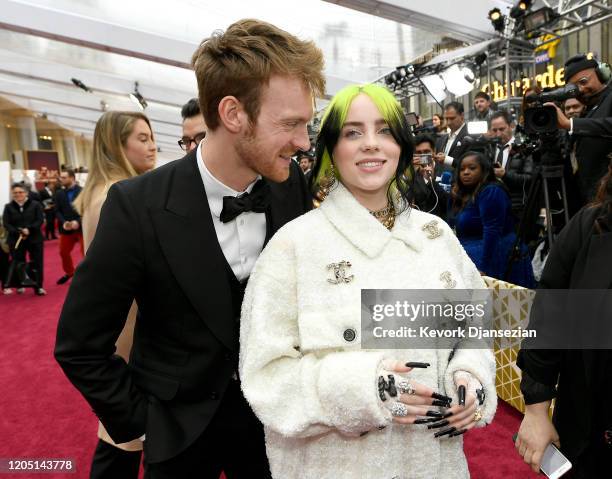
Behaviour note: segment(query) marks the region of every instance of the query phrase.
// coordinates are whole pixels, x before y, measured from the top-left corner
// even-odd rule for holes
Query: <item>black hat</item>
[[[579,72],[588,69],[596,69],[598,66],[598,62],[593,58],[589,58],[587,55],[581,54],[572,57],[566,61],[565,65],[564,78],[567,83],[570,78]]]

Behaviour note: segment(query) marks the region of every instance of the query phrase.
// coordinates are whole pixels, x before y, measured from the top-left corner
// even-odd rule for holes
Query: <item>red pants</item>
[[[75,269],[71,254],[72,250],[78,241],[80,243],[81,251],[84,254],[83,240],[82,231],[70,234],[59,234],[59,250],[63,269],[66,275],[73,276]]]

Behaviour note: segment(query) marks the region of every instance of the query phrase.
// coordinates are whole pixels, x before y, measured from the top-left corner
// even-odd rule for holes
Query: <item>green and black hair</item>
[[[400,157],[394,177],[390,182],[387,194],[390,202],[394,201],[394,197],[398,193],[401,197],[401,209],[405,209],[411,202],[411,187],[414,176],[412,162],[414,147],[412,134],[400,104],[391,92],[387,88],[369,83],[368,85],[353,85],[345,87],[335,95],[328,106],[321,123],[316,145],[316,153],[317,161],[310,180],[311,191],[316,195],[325,179],[332,176],[332,156],[337,143],[349,109],[354,99],[360,94],[366,94],[377,107],[391,131],[393,137],[400,147]],[[340,174],[335,168],[336,175]]]

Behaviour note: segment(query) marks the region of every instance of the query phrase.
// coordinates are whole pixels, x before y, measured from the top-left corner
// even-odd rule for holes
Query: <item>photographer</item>
[[[512,211],[518,219],[523,213],[533,173],[533,161],[531,156],[519,154],[513,147],[515,141],[514,132],[514,125],[512,119],[507,111],[497,111],[491,116],[490,125],[490,129],[494,137],[499,138],[501,143],[495,150],[494,165],[494,172],[496,177],[502,180],[509,190],[512,204]]]
[[[414,199],[413,197],[414,206],[423,212],[427,212],[435,215],[446,221],[448,195],[440,185],[435,180],[435,165],[434,158],[436,153],[435,146],[435,140],[433,136],[428,134],[420,134],[415,137],[415,149],[413,163],[416,175],[413,185]]]
[[[579,89],[578,100],[586,105],[586,113],[583,118],[567,118],[561,109],[552,103],[545,104],[554,106],[557,110],[557,117],[558,127],[569,131],[570,136],[575,139],[575,150],[578,180],[583,204],[592,200],[598,184],[607,171],[607,156],[612,150],[612,97],[608,83],[610,79],[610,69],[608,65],[599,63],[593,58],[588,55],[576,55],[565,62],[565,76],[566,82],[576,85]]]

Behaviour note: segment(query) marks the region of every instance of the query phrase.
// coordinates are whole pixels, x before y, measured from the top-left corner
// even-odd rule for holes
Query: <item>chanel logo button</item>
[[[343,338],[348,342],[350,342],[354,341],[356,337],[356,333],[354,329],[350,328],[349,328],[345,330],[343,334]]]

